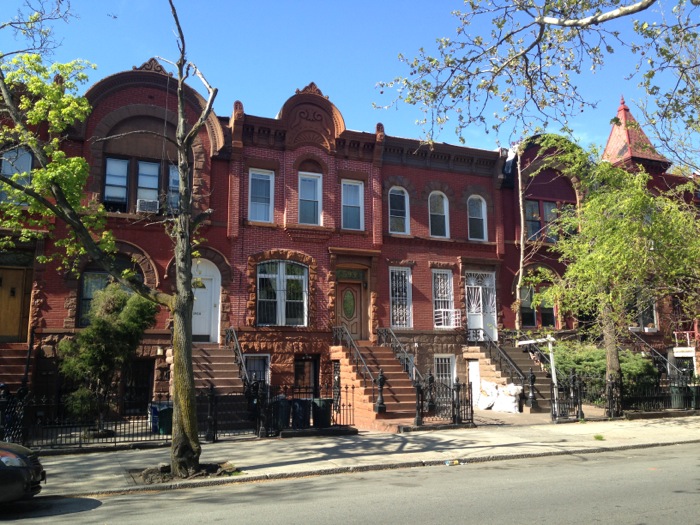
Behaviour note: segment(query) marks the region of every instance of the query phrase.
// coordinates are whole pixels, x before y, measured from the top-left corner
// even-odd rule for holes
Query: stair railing
[[[654,348],[638,334],[632,331],[628,332],[633,336],[652,357],[654,361],[660,361],[666,368],[670,376],[679,377],[685,377],[685,372],[677,367],[672,363],[662,354]]]
[[[239,366],[239,376],[243,381],[244,387],[250,383],[250,378],[245,363],[235,329],[230,327],[225,330],[225,343],[227,347],[232,347],[234,354],[234,359]]]
[[[552,370],[551,361],[549,355],[540,348],[538,344],[531,339],[527,339],[525,335],[520,334],[515,337],[516,345],[517,346],[528,352],[535,362],[539,364],[542,369],[547,371],[551,376]],[[561,381],[563,378],[555,366],[556,377],[557,381]],[[517,344],[523,341],[528,341],[527,344]]]
[[[493,340],[490,336],[484,329],[476,328],[468,330],[471,332],[478,332],[479,337],[478,341],[484,344],[486,350],[491,361],[496,363],[501,371],[507,373],[512,383],[516,384],[518,383],[525,388],[525,376],[513,360],[500,346],[497,342]],[[470,340],[472,340],[473,334],[469,333]]]
[[[341,345],[350,350],[351,356],[351,362],[357,366],[358,373],[362,375],[363,383],[363,387],[367,388],[368,384],[372,385],[372,402],[375,402],[376,381],[358,347],[356,343],[344,325],[333,327],[333,332],[335,344]]]
[[[406,349],[406,345],[401,342],[391,328],[380,328],[376,330],[379,344],[383,346],[390,346],[392,349],[397,359],[403,364],[405,369],[408,364],[410,370],[405,370],[409,373],[411,380],[423,382],[424,378],[415,365],[414,355],[409,353]]]

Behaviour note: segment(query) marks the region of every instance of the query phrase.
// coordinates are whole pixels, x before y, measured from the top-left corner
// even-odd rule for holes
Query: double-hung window
[[[453,328],[461,325],[461,319],[458,319],[458,314],[454,309],[454,300],[452,274],[452,270],[442,270],[434,269],[432,272],[433,290],[434,324],[436,328]]]
[[[526,286],[520,288],[520,306],[521,322],[524,327],[556,327],[556,320],[554,307],[551,303],[544,301],[539,303],[539,305],[535,308],[532,303],[535,290],[532,287]]]
[[[471,196],[468,200],[468,220],[469,231],[468,235],[470,240],[487,241],[487,218],[485,201],[480,196]]]
[[[449,238],[449,205],[446,196],[440,192],[432,192],[429,197],[429,207],[430,233],[431,237]]]
[[[169,164],[132,158],[131,159],[110,157],[106,159],[105,171],[104,194],[103,201],[108,211],[154,213],[158,212],[163,203],[169,213],[179,209],[179,180],[177,167]]]
[[[363,182],[344,180],[342,183],[342,228],[353,230],[364,230],[364,186]]]
[[[249,178],[249,221],[265,222],[269,223],[273,222],[274,184],[274,172],[270,171],[254,169],[250,171]]]
[[[301,264],[285,261],[271,261],[258,264],[257,269],[257,325],[297,326],[307,326],[308,299],[308,268]]]
[[[299,224],[321,225],[321,221],[322,201],[321,197],[322,183],[322,175],[313,173],[299,172]]]
[[[412,328],[412,303],[411,280],[411,269],[403,267],[390,267],[389,272],[390,300],[390,306],[391,326],[394,328]]]
[[[389,192],[389,233],[410,234],[409,205],[408,195],[405,189],[398,187],[393,187]]]
[[[28,149],[21,147],[17,147],[4,152],[0,157],[0,173],[5,177],[10,178],[14,177],[14,181],[26,187],[31,181],[32,155]],[[3,186],[4,185],[0,185],[0,202],[8,201],[8,195]]]
[[[525,205],[526,227],[528,240],[535,240],[542,239],[546,242],[557,242],[557,234],[550,225],[557,217],[557,206],[556,202],[531,200],[526,200]]]
[[[179,183],[179,174],[178,167],[174,165],[170,165],[169,167],[167,201],[168,214],[175,214],[179,212],[180,208]]]

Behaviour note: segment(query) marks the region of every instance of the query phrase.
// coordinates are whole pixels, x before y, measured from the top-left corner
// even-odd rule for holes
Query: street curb
[[[204,479],[196,481],[184,480],[180,482],[159,484],[139,485],[117,489],[59,494],[47,497],[68,498],[85,497],[107,495],[118,495],[147,492],[160,492],[201,487],[208,487],[241,483],[251,483],[322,476],[329,475],[359,473],[364,472],[438,466],[455,466],[499,461],[587,454],[683,445],[700,443],[700,439],[662,443],[649,443],[613,446],[601,446],[593,448],[579,448],[575,449],[515,454],[501,454],[477,457],[457,458],[449,460],[426,460],[412,461],[344,467],[337,467],[286,473],[246,476],[244,470],[242,475],[226,478]]]

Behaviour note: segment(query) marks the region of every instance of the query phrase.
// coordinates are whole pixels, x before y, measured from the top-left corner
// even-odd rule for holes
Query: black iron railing
[[[685,371],[681,370],[672,363],[662,354],[655,349],[636,332],[630,331],[631,336],[635,339],[635,343],[640,345],[644,350],[644,352],[649,354],[652,358],[653,362],[655,363],[662,373],[666,373],[671,377],[685,377],[686,375]]]
[[[482,344],[492,362],[496,364],[501,372],[507,374],[511,382],[525,387],[526,382],[524,374],[508,354],[501,347],[497,342],[493,340],[487,332],[483,329],[467,329],[467,337],[469,342],[478,342]]]
[[[457,380],[454,384],[446,384],[436,380],[430,371],[423,380],[413,382],[416,389],[416,414],[414,424],[419,427],[428,424],[443,423],[448,424],[473,425],[473,406],[472,387],[471,383],[461,383]]]
[[[239,375],[245,386],[252,380],[249,376],[240,346],[235,329],[231,326],[225,330],[225,343],[227,347],[232,347],[234,354],[234,359],[239,367]]]
[[[383,346],[390,346],[398,360],[400,361],[411,379],[415,381],[424,381],[423,376],[415,365],[415,358],[413,354],[409,353],[406,349],[406,345],[401,342],[391,328],[378,328],[377,333],[378,343]]]

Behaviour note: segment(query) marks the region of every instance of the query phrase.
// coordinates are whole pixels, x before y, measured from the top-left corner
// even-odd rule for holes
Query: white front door
[[[193,263],[194,304],[193,309],[192,332],[193,341],[208,342],[218,342],[219,336],[219,312],[221,277],[218,269],[212,262],[202,259],[196,259]]]
[[[496,306],[495,272],[470,272],[465,275],[467,304],[467,326],[468,330],[478,330],[477,335],[477,339],[483,339],[485,335],[495,341],[498,339]]]

